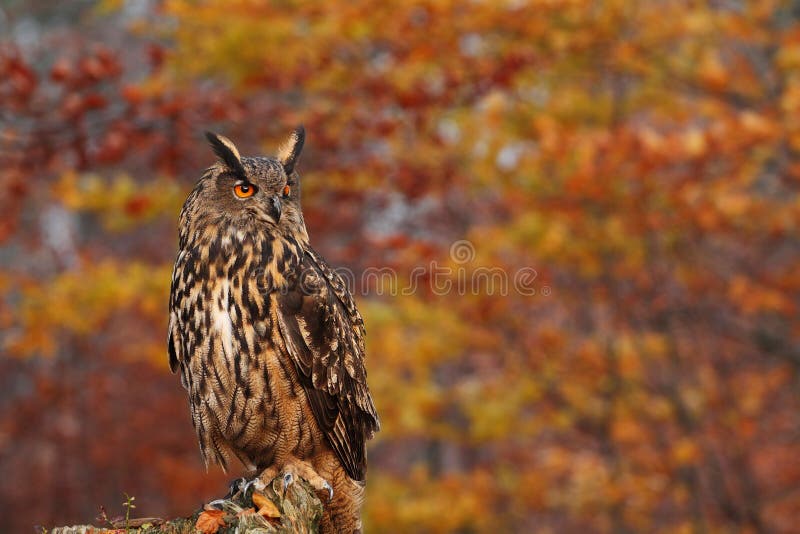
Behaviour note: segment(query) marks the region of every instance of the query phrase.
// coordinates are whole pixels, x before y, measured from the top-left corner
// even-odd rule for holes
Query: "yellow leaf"
[[[263,517],[270,518],[277,518],[282,515],[274,503],[265,496],[255,492],[252,497],[254,505],[258,507],[258,511],[257,513]]]
[[[688,438],[681,438],[674,446],[672,450],[672,456],[676,463],[681,466],[693,463],[698,459],[700,452],[698,447],[695,442]]]
[[[715,203],[718,210],[728,217],[735,218],[745,215],[751,206],[751,201],[749,195],[742,193],[731,193],[721,195],[715,199]]]
[[[751,111],[746,111],[739,115],[739,122],[745,131],[758,136],[768,136],[774,134],[775,126],[769,119],[762,115]]]
[[[699,157],[705,154],[708,147],[705,135],[702,131],[696,128],[690,128],[683,136],[683,146],[685,153],[691,157]]]
[[[713,87],[720,88],[724,87],[729,81],[729,77],[724,65],[718,53],[714,51],[708,51],[703,56],[700,62],[699,69],[699,73],[702,80],[709,85]]]

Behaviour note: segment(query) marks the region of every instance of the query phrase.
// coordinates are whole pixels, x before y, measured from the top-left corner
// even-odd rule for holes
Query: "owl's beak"
[[[269,213],[276,223],[279,222],[281,216],[282,210],[282,206],[280,198],[275,196],[269,198],[268,203]]]

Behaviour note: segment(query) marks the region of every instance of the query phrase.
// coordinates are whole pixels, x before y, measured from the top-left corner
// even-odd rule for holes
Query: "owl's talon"
[[[263,489],[263,487],[259,487],[263,484],[257,477],[245,483],[241,489],[242,495],[246,495],[249,489],[253,486],[255,486],[256,490]]]
[[[237,493],[242,492],[242,488],[248,483],[247,478],[241,477],[231,481],[229,484],[229,490],[225,498],[229,499],[236,495]]]
[[[294,476],[290,473],[285,473],[283,477],[283,488],[284,494],[287,489],[294,481]]]
[[[334,491],[330,484],[325,480],[324,480],[322,485],[324,490],[325,488],[328,492],[328,501],[329,503],[332,499],[334,494]]]
[[[207,509],[213,509],[222,510],[226,500],[224,499],[217,499],[215,500],[210,502],[206,504]]]

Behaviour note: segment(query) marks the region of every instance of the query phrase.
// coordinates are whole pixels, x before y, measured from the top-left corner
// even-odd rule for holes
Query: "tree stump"
[[[116,518],[108,521],[103,525],[83,525],[53,528],[50,532],[54,534],[89,534],[102,532],[192,534],[197,532],[198,519],[204,514],[203,523],[214,523],[213,519],[219,518],[217,534],[224,534],[238,532],[245,532],[257,534],[269,534],[312,533],[317,532],[322,515],[323,505],[319,498],[305,480],[295,481],[284,493],[282,485],[283,478],[281,474],[261,491],[257,491],[251,486],[244,495],[240,493],[230,498],[212,501],[189,517],[166,520],[158,518]],[[264,497],[272,504],[264,505]],[[254,493],[257,501],[254,505]]]

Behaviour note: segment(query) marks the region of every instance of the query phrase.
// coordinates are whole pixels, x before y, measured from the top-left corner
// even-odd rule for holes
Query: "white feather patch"
[[[227,279],[221,280],[221,289],[217,299],[213,300],[212,319],[213,328],[219,333],[224,354],[227,359],[232,358],[233,352],[232,334],[233,327],[228,308],[229,288],[229,283]],[[223,309],[220,311],[218,303],[222,301]]]

